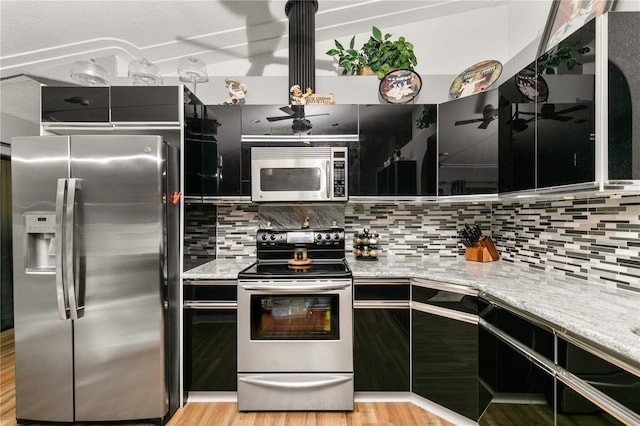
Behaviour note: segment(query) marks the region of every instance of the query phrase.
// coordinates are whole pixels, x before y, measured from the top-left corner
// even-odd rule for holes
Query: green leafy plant
[[[409,69],[413,70],[417,63],[413,44],[400,37],[396,40],[391,40],[392,35],[388,33],[383,35],[377,27],[373,26],[372,33],[367,41],[358,49],[355,48],[355,35],[351,39],[347,49],[338,40],[334,40],[336,46],[326,52],[327,55],[337,57],[339,66],[342,70],[342,75],[352,75],[357,73],[360,68],[368,66],[376,73],[379,79],[382,79],[386,73],[395,68]]]
[[[587,46],[580,48],[576,48],[572,46],[566,46],[545,53],[527,67],[535,72],[537,67],[537,73],[542,74],[556,74],[558,68],[563,62],[570,72],[576,65],[580,65],[580,62],[573,56],[575,52],[581,55],[589,52],[590,48]]]

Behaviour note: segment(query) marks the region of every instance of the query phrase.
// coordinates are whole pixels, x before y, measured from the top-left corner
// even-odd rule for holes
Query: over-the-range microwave
[[[255,202],[295,201],[346,201],[348,197],[348,149],[344,147],[251,147],[251,199]]]

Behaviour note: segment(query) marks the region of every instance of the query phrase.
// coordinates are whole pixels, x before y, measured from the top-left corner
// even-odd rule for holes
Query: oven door
[[[306,280],[239,280],[238,289],[238,372],[353,372],[352,297],[352,279]]]

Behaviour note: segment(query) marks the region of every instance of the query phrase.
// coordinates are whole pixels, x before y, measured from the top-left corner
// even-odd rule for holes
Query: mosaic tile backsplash
[[[597,197],[568,200],[549,200],[526,203],[502,203],[494,207],[492,217],[492,233],[504,261],[528,264],[532,267],[562,271],[567,275],[640,291],[640,195],[631,195],[620,198]]]
[[[365,228],[380,235],[380,256],[398,256],[403,258],[450,257],[464,256],[464,247],[458,240],[457,231],[467,224],[476,224],[494,240],[503,261],[525,264],[533,268],[557,270],[571,276],[640,291],[640,195],[630,195],[619,198],[598,197],[520,202],[483,203],[479,204],[457,203],[423,204],[415,202],[348,203],[337,209],[325,206],[275,206],[251,204],[203,205],[185,214],[185,258],[202,256],[221,259],[228,258],[255,258],[255,231],[269,220],[276,227],[296,227],[302,212],[320,220],[319,226],[324,226],[324,222],[335,220],[344,227],[348,237]],[[212,214],[216,217],[217,227],[212,226]],[[348,240],[347,251],[352,251]]]

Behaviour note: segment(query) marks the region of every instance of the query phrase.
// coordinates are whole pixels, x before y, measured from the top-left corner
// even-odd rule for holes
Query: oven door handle
[[[267,378],[269,376],[250,376],[246,377],[241,377],[237,380],[250,384],[268,387],[289,389],[316,388],[331,386],[351,381],[353,378],[350,376],[337,376],[327,377],[323,379],[318,379],[306,381],[286,381],[274,380]]]
[[[352,286],[350,282],[346,284],[328,284],[297,286],[289,286],[267,285],[242,285],[242,289],[255,291],[276,292],[299,292],[320,291],[343,290],[347,289]]]

